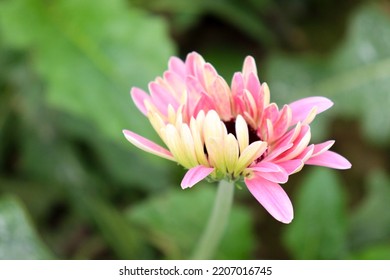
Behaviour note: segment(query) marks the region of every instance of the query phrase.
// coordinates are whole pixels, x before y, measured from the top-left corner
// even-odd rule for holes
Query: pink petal
[[[271,162],[266,162],[262,161],[254,165],[251,169],[255,170],[259,172],[276,172],[280,171],[280,167],[276,164]]]
[[[351,164],[347,159],[340,155],[334,152],[330,151],[325,151],[323,153],[309,159],[304,164],[323,166],[331,168],[340,169],[347,169],[351,168]]]
[[[267,180],[275,183],[279,183],[283,184],[287,182],[288,180],[288,175],[286,171],[282,169],[281,168],[279,172],[271,172],[259,173],[259,177],[260,176]]]
[[[213,110],[215,109],[213,100],[207,95],[205,94],[203,94],[197,102],[193,102],[194,107],[192,108],[187,108],[190,110],[189,115],[190,116],[197,116],[198,112],[202,110],[207,113],[209,110]]]
[[[285,134],[290,126],[292,114],[291,113],[291,109],[288,107],[290,106],[285,105],[279,113],[279,115],[278,119],[274,124],[273,122],[274,130],[274,138],[277,139],[278,139]]]
[[[265,108],[264,113],[264,117],[268,119],[273,123],[276,122],[279,117],[279,110],[277,104],[273,103],[270,104],[270,105]]]
[[[213,66],[209,63],[205,63],[204,66],[203,72],[204,78],[204,84],[205,88],[206,88],[212,84],[215,79],[219,77],[217,72]]]
[[[187,55],[185,63],[186,68],[187,72],[187,75],[192,75],[196,77],[199,80],[203,82],[203,70],[205,62],[202,56],[195,52],[191,52],[191,53]]]
[[[310,131],[310,127],[306,125],[304,127],[303,125],[300,131],[298,136],[294,140],[293,147],[286,151],[278,157],[279,162],[280,161],[284,161],[293,159],[300,155],[300,154],[306,150],[307,146],[309,143],[311,136]]]
[[[265,209],[277,220],[284,223],[290,223],[293,218],[293,208],[290,200],[286,193],[282,187],[276,183],[274,183],[260,177],[255,177],[252,179],[245,179],[245,182],[249,190],[252,194]]]
[[[288,174],[286,170],[282,168],[279,164],[277,164],[270,162],[265,162],[263,161],[250,168],[251,169],[255,171],[255,176],[260,176],[272,182],[279,183],[286,183],[288,179]]]
[[[293,143],[287,143],[287,141],[286,141],[282,143],[277,145],[275,150],[270,151],[268,155],[266,157],[267,161],[270,161],[274,159],[289,149],[293,146]]]
[[[312,144],[310,145],[303,150],[302,153],[298,155],[295,159],[298,159],[304,161],[302,162],[306,162],[311,156],[312,158],[312,156],[314,149],[314,144]]]
[[[202,93],[203,92],[205,92],[205,90],[198,80],[193,76],[189,76],[187,77],[186,78],[186,85],[188,102],[191,102],[195,100],[198,100]]]
[[[214,168],[210,168],[200,165],[199,165],[188,170],[183,179],[182,178],[181,187],[184,189],[190,187],[191,187],[208,176],[209,175],[214,171]]]
[[[302,168],[304,164],[302,160],[298,159],[293,159],[295,160],[290,160],[282,162],[278,162],[277,164],[286,171],[288,175],[290,175],[297,172]]]
[[[171,57],[168,64],[169,70],[184,78],[186,75],[186,70],[184,62],[180,59],[176,57]]]
[[[334,140],[330,140],[319,144],[315,144],[314,147],[313,154],[312,152],[312,157],[314,157],[330,149],[335,142]]]
[[[123,130],[123,132],[127,140],[140,149],[141,149],[147,152],[151,153],[169,160],[176,161],[172,154],[169,151],[153,142],[135,133],[128,130]]]
[[[173,106],[175,110],[178,106],[178,102],[171,94],[168,90],[157,83],[156,82],[152,82],[150,83],[149,84],[149,89],[153,103],[157,108],[163,115],[167,115],[168,107],[169,104]]]
[[[257,77],[257,69],[255,59],[251,56],[247,56],[244,61],[243,70],[242,72],[244,77],[249,77],[247,76],[251,73],[254,73]]]
[[[145,115],[147,115],[147,110],[144,103],[145,100],[150,100],[150,95],[147,94],[147,93],[140,89],[135,87],[134,86],[131,90],[131,96],[135,104],[140,111]]]
[[[230,99],[230,90],[224,79],[220,77],[217,77],[210,87],[214,94],[213,95],[213,100],[215,105],[217,106],[219,115],[220,115],[221,119],[228,120],[232,118]]]
[[[244,89],[244,81],[243,77],[241,73],[236,72],[233,77],[231,84],[231,88],[232,96],[241,95]]]
[[[269,162],[260,162],[260,163],[250,168],[255,171],[255,177],[259,176],[265,179],[275,183],[286,183],[288,180],[288,175],[286,171],[282,168],[276,164]]]
[[[164,78],[165,80],[169,85],[174,96],[176,100],[180,100],[181,96],[184,94],[185,88],[185,79],[182,78],[177,74],[171,71],[166,71],[164,74]]]
[[[247,80],[246,87],[252,95],[255,100],[261,103],[264,103],[260,99],[261,85],[255,73],[250,73],[248,76]]]
[[[300,121],[304,121],[312,109],[316,106],[317,108],[317,114],[318,114],[328,109],[333,105],[332,101],[324,97],[307,97],[309,98],[304,98],[296,101],[290,104],[289,105],[292,111],[292,118],[291,125],[293,125],[299,122]]]

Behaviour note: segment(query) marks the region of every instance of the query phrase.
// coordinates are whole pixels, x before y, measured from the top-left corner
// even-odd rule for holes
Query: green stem
[[[233,200],[234,186],[234,182],[228,182],[223,180],[219,182],[216,198],[213,209],[206,228],[205,229],[198,244],[195,249],[192,259],[209,259],[213,258],[226,228]]]

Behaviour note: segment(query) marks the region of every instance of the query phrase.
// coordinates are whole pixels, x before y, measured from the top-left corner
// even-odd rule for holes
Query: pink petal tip
[[[291,125],[293,125],[299,122],[300,121],[304,121],[314,107],[317,107],[317,111],[316,114],[318,114],[330,108],[333,104],[333,102],[327,98],[323,97],[313,96],[315,97],[310,97],[301,99],[296,101],[289,104],[290,109],[291,107],[292,114],[292,118]]]
[[[183,189],[191,187],[208,176],[209,175],[214,171],[214,168],[210,168],[199,165],[188,170],[183,179],[182,178],[181,186]]]
[[[347,169],[351,168],[351,164],[347,159],[340,155],[332,151],[326,151],[316,156],[309,159],[305,162],[305,164],[322,166],[337,169]]]
[[[123,130],[124,135],[128,141],[140,149],[145,151],[151,153],[169,160],[176,161],[172,154],[166,149],[147,139],[131,131],[127,130]]]
[[[255,177],[251,179],[245,179],[245,182],[249,190],[252,194],[265,209],[277,220],[283,223],[287,224],[291,222],[293,218],[293,209],[292,204],[288,196],[282,187],[278,184],[267,180],[260,177]]]

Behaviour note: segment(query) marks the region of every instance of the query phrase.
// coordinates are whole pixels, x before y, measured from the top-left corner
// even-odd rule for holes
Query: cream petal
[[[265,83],[262,83],[263,94],[264,106],[265,107],[269,105],[270,101],[270,90],[267,83],[263,82]]]
[[[204,114],[202,110],[201,112],[198,116],[197,119],[192,118],[190,122],[190,126],[192,137],[193,137],[194,145],[195,152],[198,162],[206,166],[208,165],[208,161],[206,156],[204,152],[204,143],[203,139],[201,135],[201,130],[198,126],[197,121],[201,123],[203,118],[204,120]]]
[[[239,155],[239,146],[237,141],[233,134],[229,133],[226,137],[224,142],[225,150],[224,148],[225,163],[228,173],[232,174],[235,168]]]
[[[252,143],[247,147],[245,149],[239,158],[235,169],[234,176],[237,176],[246,168],[264,153],[267,148],[267,143],[262,141],[256,141]]]
[[[189,168],[193,167],[190,160],[188,155],[185,153],[185,149],[183,145],[183,142],[177,129],[174,125],[168,124],[166,127],[165,131],[166,139],[167,143],[166,143],[169,148],[169,149],[176,159],[178,163],[187,168]]]
[[[197,160],[197,158],[195,150],[195,146],[192,134],[187,124],[182,124],[180,132],[184,150],[184,152],[189,160],[191,165],[194,166],[198,165],[199,163]]]
[[[249,133],[247,124],[243,117],[240,115],[238,115],[236,119],[235,126],[236,135],[238,142],[240,150],[240,153],[242,153],[249,144]]]

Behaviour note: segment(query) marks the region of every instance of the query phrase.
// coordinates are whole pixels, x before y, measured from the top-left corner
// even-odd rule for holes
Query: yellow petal
[[[256,141],[252,143],[243,151],[243,152],[240,156],[236,165],[234,175],[237,176],[246,168],[256,159],[260,157],[265,151],[267,148],[267,143],[262,141]]]
[[[302,125],[307,125],[311,123],[314,119],[317,114],[317,110],[318,110],[317,106],[314,106],[311,110],[307,117],[305,119],[302,123]]]
[[[164,121],[158,113],[150,111],[148,114],[148,118],[151,124],[154,129],[158,134],[165,144],[168,142],[166,142],[165,129],[166,125]]]
[[[191,133],[190,129],[187,124],[182,124],[181,131],[181,139],[184,151],[184,152],[190,163],[193,167],[199,165],[195,151],[195,147],[193,137]]]
[[[226,168],[224,154],[223,142],[222,139],[218,138],[208,138],[206,143],[206,147],[208,154],[209,160],[210,162],[212,167],[215,167],[217,172],[220,173],[226,174]]]
[[[191,164],[190,160],[186,156],[184,147],[179,134],[176,128],[176,127],[171,124],[167,124],[165,132],[166,134],[167,147],[168,146],[170,151],[181,165],[189,169],[189,168],[193,167]]]
[[[270,91],[267,83],[263,82],[265,83],[262,83],[264,98],[264,107],[268,106],[270,102]]]
[[[190,128],[192,136],[194,143],[194,148],[197,159],[199,163],[205,166],[208,166],[208,161],[204,151],[204,142],[201,133],[202,129],[201,131],[198,127],[197,119],[196,121],[194,118],[191,118],[190,123]],[[203,120],[204,118],[204,112],[203,114]],[[202,118],[202,116],[199,117]],[[200,119],[199,122],[201,122]]]
[[[240,115],[238,115],[236,119],[235,125],[236,135],[238,142],[240,150],[240,152],[241,154],[244,150],[249,144],[249,133],[247,124],[243,117]]]
[[[203,129],[204,139],[205,137],[205,142],[207,142],[207,138],[220,138],[223,136],[222,133],[221,119],[219,117],[216,111],[212,110],[210,110],[207,114],[204,121]]]
[[[226,137],[224,143],[224,149],[225,163],[228,173],[233,174],[236,164],[238,160],[239,152],[239,146],[237,141],[233,134],[229,133]]]

